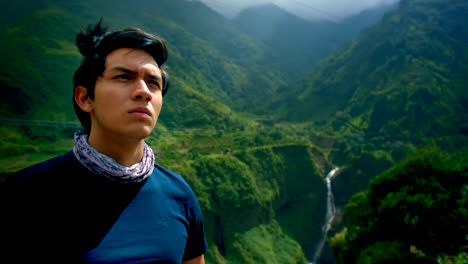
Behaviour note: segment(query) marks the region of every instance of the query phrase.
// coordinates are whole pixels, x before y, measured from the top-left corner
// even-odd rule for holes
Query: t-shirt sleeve
[[[183,260],[188,260],[196,258],[202,255],[207,251],[208,247],[205,236],[203,220],[201,210],[198,202],[195,197],[195,195],[191,192],[191,200],[189,203],[189,221],[188,236],[183,258]]]

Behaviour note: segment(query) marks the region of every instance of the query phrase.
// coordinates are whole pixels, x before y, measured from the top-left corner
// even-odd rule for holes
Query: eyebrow
[[[137,74],[137,72],[131,70],[124,67],[118,66],[113,68],[112,67],[111,71],[120,71],[130,74]],[[162,80],[162,78],[161,76],[149,74],[150,75],[147,75],[148,77],[153,79]]]

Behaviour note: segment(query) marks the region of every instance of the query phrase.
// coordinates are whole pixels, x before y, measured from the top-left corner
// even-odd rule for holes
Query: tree
[[[395,166],[373,179],[367,191],[354,195],[346,207],[346,214],[348,218],[344,242],[341,234],[341,241],[334,249],[338,259],[342,259],[346,263],[410,263],[435,263],[437,257],[448,255],[452,256],[462,253],[468,244],[468,156],[449,154],[433,147],[428,147],[417,151]]]

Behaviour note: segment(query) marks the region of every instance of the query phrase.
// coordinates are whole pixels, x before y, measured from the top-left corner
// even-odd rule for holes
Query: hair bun
[[[102,38],[105,35],[108,30],[107,28],[102,26],[102,17],[99,22],[94,26],[90,25],[87,29],[84,29],[79,32],[76,37],[76,44],[80,52],[83,56],[87,56],[91,54],[94,50],[95,46]]]

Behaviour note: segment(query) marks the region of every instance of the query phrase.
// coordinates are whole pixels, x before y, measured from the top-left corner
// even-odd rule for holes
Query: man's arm
[[[204,257],[204,255],[202,255],[198,257],[190,260],[182,261],[182,264],[205,264]]]

